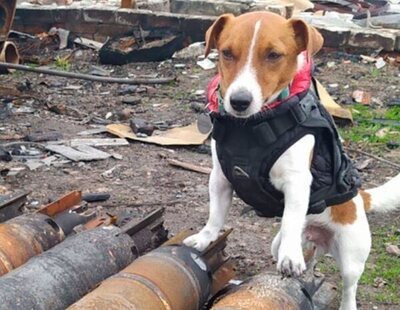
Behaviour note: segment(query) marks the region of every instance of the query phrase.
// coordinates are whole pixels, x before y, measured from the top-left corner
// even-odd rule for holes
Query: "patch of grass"
[[[392,244],[396,245],[400,244],[400,235],[396,233],[397,229],[394,225],[390,227],[380,227],[374,230],[373,235],[372,247],[369,261],[363,274],[360,281],[360,294],[365,295],[368,288],[368,294],[372,301],[390,303],[400,303],[400,296],[399,292],[400,282],[400,258],[397,257],[386,252],[386,244]],[[381,278],[387,283],[380,287],[374,287],[378,278]]]
[[[59,69],[65,71],[69,71],[71,66],[70,62],[68,58],[69,57],[56,57],[55,62],[55,66]]]
[[[339,272],[336,263],[333,259],[333,258],[325,256],[323,256],[318,259],[317,267],[321,273],[326,274],[338,274]]]
[[[381,71],[374,66],[374,68],[373,66],[371,70],[370,73],[371,71],[371,76],[375,78],[379,76],[380,76],[381,72]]]
[[[374,109],[368,106],[359,105],[355,105],[352,109],[354,121],[354,126],[339,129],[341,135],[344,140],[357,143],[364,142],[376,144],[386,145],[389,141],[400,142],[400,127],[399,123],[400,119],[400,107],[398,106],[391,107],[387,109]]]

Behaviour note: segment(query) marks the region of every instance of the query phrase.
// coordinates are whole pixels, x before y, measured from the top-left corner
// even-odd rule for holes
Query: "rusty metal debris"
[[[121,6],[119,7],[124,8],[128,8],[128,9],[132,8],[136,8],[137,6],[137,4],[135,0],[121,0]]]
[[[72,192],[51,204],[44,207],[37,213],[21,215],[0,224],[0,275],[5,274],[25,263],[31,258],[51,248],[65,239],[66,235],[70,234],[75,226],[86,223],[95,216],[95,212],[86,210],[75,205],[80,202],[80,192]],[[16,196],[13,201],[19,205],[25,198],[27,193]]]
[[[319,289],[324,281],[323,278],[316,279],[310,273],[305,279],[287,278],[282,278],[282,276],[275,273],[271,273],[267,272],[249,279],[238,285],[231,285],[229,289],[225,291],[222,297],[220,296],[211,308],[214,310],[233,309],[238,310],[245,310],[249,309],[256,310],[274,310],[278,309],[293,310],[309,310],[314,309],[312,298]]]
[[[75,234],[51,249],[33,258],[19,268],[0,278],[0,309],[64,309],[94,288],[98,283],[116,273],[126,266],[144,252],[161,244],[166,238],[166,232],[163,226],[163,217],[164,209],[159,209],[140,222],[133,224],[129,222],[125,227],[119,228],[115,226],[103,226]]]
[[[147,121],[143,119],[136,118],[132,118],[131,120],[130,118],[130,126],[132,130],[137,136],[144,135],[145,137],[147,136],[151,136],[153,133],[155,129],[154,125]]]
[[[4,41],[6,42],[0,42],[0,62],[14,64],[19,64],[20,60],[20,58],[17,47],[14,43],[9,41]],[[14,69],[5,67],[0,67],[0,73],[7,73],[15,71]]]
[[[17,0],[0,0],[0,42],[7,40],[8,34],[10,30],[14,17],[16,8]]]
[[[4,0],[0,0],[0,62],[12,63],[13,64],[18,64],[20,59],[18,51],[16,46],[13,42],[7,41],[8,36],[14,17],[16,9],[16,0],[8,1]],[[13,70],[9,68],[0,67],[0,73],[7,73]]]
[[[143,309],[162,310],[167,309],[182,310],[201,309],[211,295],[224,286],[233,276],[233,270],[229,259],[223,252],[226,245],[226,239],[230,231],[225,233],[207,249],[202,253],[180,244],[183,238],[189,234],[187,230],[173,238],[161,247],[145,255],[137,260],[115,276],[106,280],[95,290],[70,307],[69,309],[109,309],[113,307],[117,309]]]
[[[0,196],[0,223],[15,217],[22,214],[21,210],[20,210],[23,205],[26,201],[26,197],[31,193],[28,190],[27,192],[23,192],[15,193],[3,196]]]
[[[124,35],[113,38],[104,44],[99,53],[101,63],[119,65],[126,64],[132,62],[139,62],[160,61],[171,58],[174,53],[184,47],[184,36],[179,33],[173,32],[169,29],[165,28],[156,28],[148,30],[144,30],[139,25],[130,32]]]
[[[49,216],[53,216],[68,209],[69,208],[74,206],[80,203],[82,195],[80,191],[72,191],[61,198],[45,206],[38,210],[38,212]]]

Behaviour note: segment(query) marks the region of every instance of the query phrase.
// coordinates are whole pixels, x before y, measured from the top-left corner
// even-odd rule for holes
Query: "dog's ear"
[[[297,45],[299,49],[298,54],[305,50],[307,50],[308,55],[311,56],[315,54],[322,48],[324,40],[321,34],[313,27],[307,24],[302,20],[296,19],[292,19],[288,21],[294,32],[294,37]]]
[[[207,58],[207,56],[212,48],[216,47],[217,45],[218,38],[225,25],[232,19],[234,18],[234,14],[224,14],[220,16],[219,16],[217,20],[213,23],[207,31],[206,34],[206,38],[205,36],[206,44],[205,55]]]

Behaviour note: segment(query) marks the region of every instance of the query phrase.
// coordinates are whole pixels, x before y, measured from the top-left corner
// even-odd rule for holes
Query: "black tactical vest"
[[[269,172],[276,160],[292,145],[307,134],[312,134],[315,138],[315,143],[311,170],[313,178],[308,214],[317,214],[323,212],[326,207],[343,203],[355,197],[361,184],[358,174],[351,161],[344,151],[332,118],[320,102],[314,90],[310,89],[289,99],[274,109],[260,112],[247,119],[241,119],[218,113],[213,113],[213,131],[212,135],[216,142],[217,155],[223,171],[226,177],[240,198],[255,209],[258,215],[266,217],[283,216],[284,198],[282,193],[274,188],[269,179]]]

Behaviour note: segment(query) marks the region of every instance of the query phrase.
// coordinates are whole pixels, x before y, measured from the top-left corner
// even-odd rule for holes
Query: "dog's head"
[[[289,85],[296,73],[298,66],[298,55],[306,50],[310,56],[316,53],[322,47],[323,39],[316,29],[308,25],[304,21],[295,19],[287,20],[276,14],[265,12],[253,12],[236,17],[231,14],[225,14],[219,17],[209,29],[206,34],[206,56],[213,47],[217,48],[220,54],[218,67],[221,78],[220,86],[226,112],[236,117],[245,118],[260,111],[263,106],[274,101],[285,88]]]

